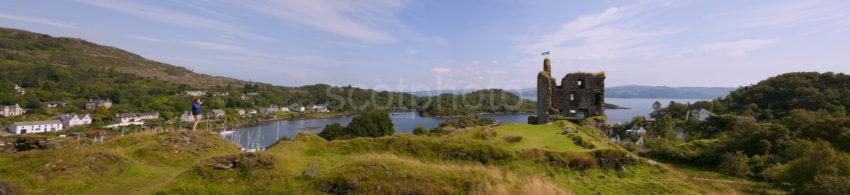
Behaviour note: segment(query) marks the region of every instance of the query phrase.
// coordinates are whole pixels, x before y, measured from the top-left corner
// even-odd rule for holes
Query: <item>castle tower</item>
[[[554,120],[566,120],[579,121],[589,117],[604,115],[604,84],[605,76],[604,72],[593,73],[583,72],[577,72],[569,73],[560,80],[560,86],[552,76],[552,68],[551,61],[548,57],[548,52],[544,52],[545,60],[544,58],[543,69],[537,76],[537,107],[536,116],[529,116],[528,121],[531,124],[541,124],[550,122]]]

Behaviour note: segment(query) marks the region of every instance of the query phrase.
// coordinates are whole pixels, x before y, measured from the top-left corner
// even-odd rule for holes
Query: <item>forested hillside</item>
[[[795,72],[769,78],[754,85],[740,88],[721,99],[686,105],[672,102],[666,107],[657,109],[655,123],[638,118],[617,128],[622,129],[632,126],[647,126],[649,137],[661,137],[647,139],[647,155],[660,159],[714,169],[727,174],[765,180],[797,193],[808,194],[850,194],[850,133],[850,120],[847,110],[850,105],[850,76],[840,73]],[[691,117],[687,117],[687,113],[701,108],[707,109],[715,114],[703,122]],[[677,138],[677,132],[688,135],[684,140]]]

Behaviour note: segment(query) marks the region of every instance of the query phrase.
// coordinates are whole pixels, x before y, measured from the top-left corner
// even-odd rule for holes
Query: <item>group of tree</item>
[[[648,139],[646,146],[651,150],[646,154],[659,159],[711,168],[727,174],[764,180],[789,189],[796,193],[813,194],[850,194],[850,120],[846,108],[850,107],[850,76],[839,73],[823,73],[801,72],[782,74],[750,86],[739,88],[726,97],[692,104],[671,103],[666,107],[656,109],[659,115],[654,122],[645,121],[641,118],[635,118],[629,125],[642,125],[648,127],[650,137],[660,137],[660,139]],[[716,114],[701,122],[687,115],[688,110],[707,109]],[[687,140],[677,140],[674,133],[678,131],[687,132]]]
[[[371,110],[363,112],[352,118],[351,122],[347,126],[343,126],[338,123],[330,124],[326,125],[324,129],[318,135],[328,140],[345,139],[360,137],[377,137],[391,135],[394,133],[394,126],[387,112],[382,110]]]

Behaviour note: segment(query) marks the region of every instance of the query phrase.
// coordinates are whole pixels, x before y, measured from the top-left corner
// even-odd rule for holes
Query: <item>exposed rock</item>
[[[0,195],[6,195],[19,194],[21,193],[19,189],[11,183],[3,181],[0,181]]]
[[[270,168],[274,166],[274,161],[273,157],[264,154],[254,153],[243,153],[239,154],[215,157],[202,161],[201,165],[204,167],[209,167],[218,170],[241,169],[255,169]]]
[[[315,177],[317,173],[317,166],[316,164],[312,164],[306,169],[302,172],[302,176],[313,177]]]

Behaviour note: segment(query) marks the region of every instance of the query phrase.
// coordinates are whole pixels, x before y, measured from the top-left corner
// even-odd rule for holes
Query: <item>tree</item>
[[[318,134],[321,137],[326,139],[327,140],[332,140],[336,139],[341,138],[346,135],[345,128],[338,123],[333,123],[335,124],[328,124],[324,127],[323,131]]]
[[[429,131],[422,126],[421,125],[417,125],[413,130],[412,133],[415,135],[421,135],[429,133],[427,132]]]
[[[328,140],[343,139],[358,137],[377,137],[389,135],[393,135],[394,131],[392,120],[389,118],[389,114],[385,111],[378,111],[370,111],[364,112],[354,117],[348,125],[344,127],[339,124],[334,124],[326,125],[323,131],[318,135]]]
[[[659,101],[655,101],[652,105],[652,109],[655,111],[658,111],[662,109],[662,106],[660,102]]]

